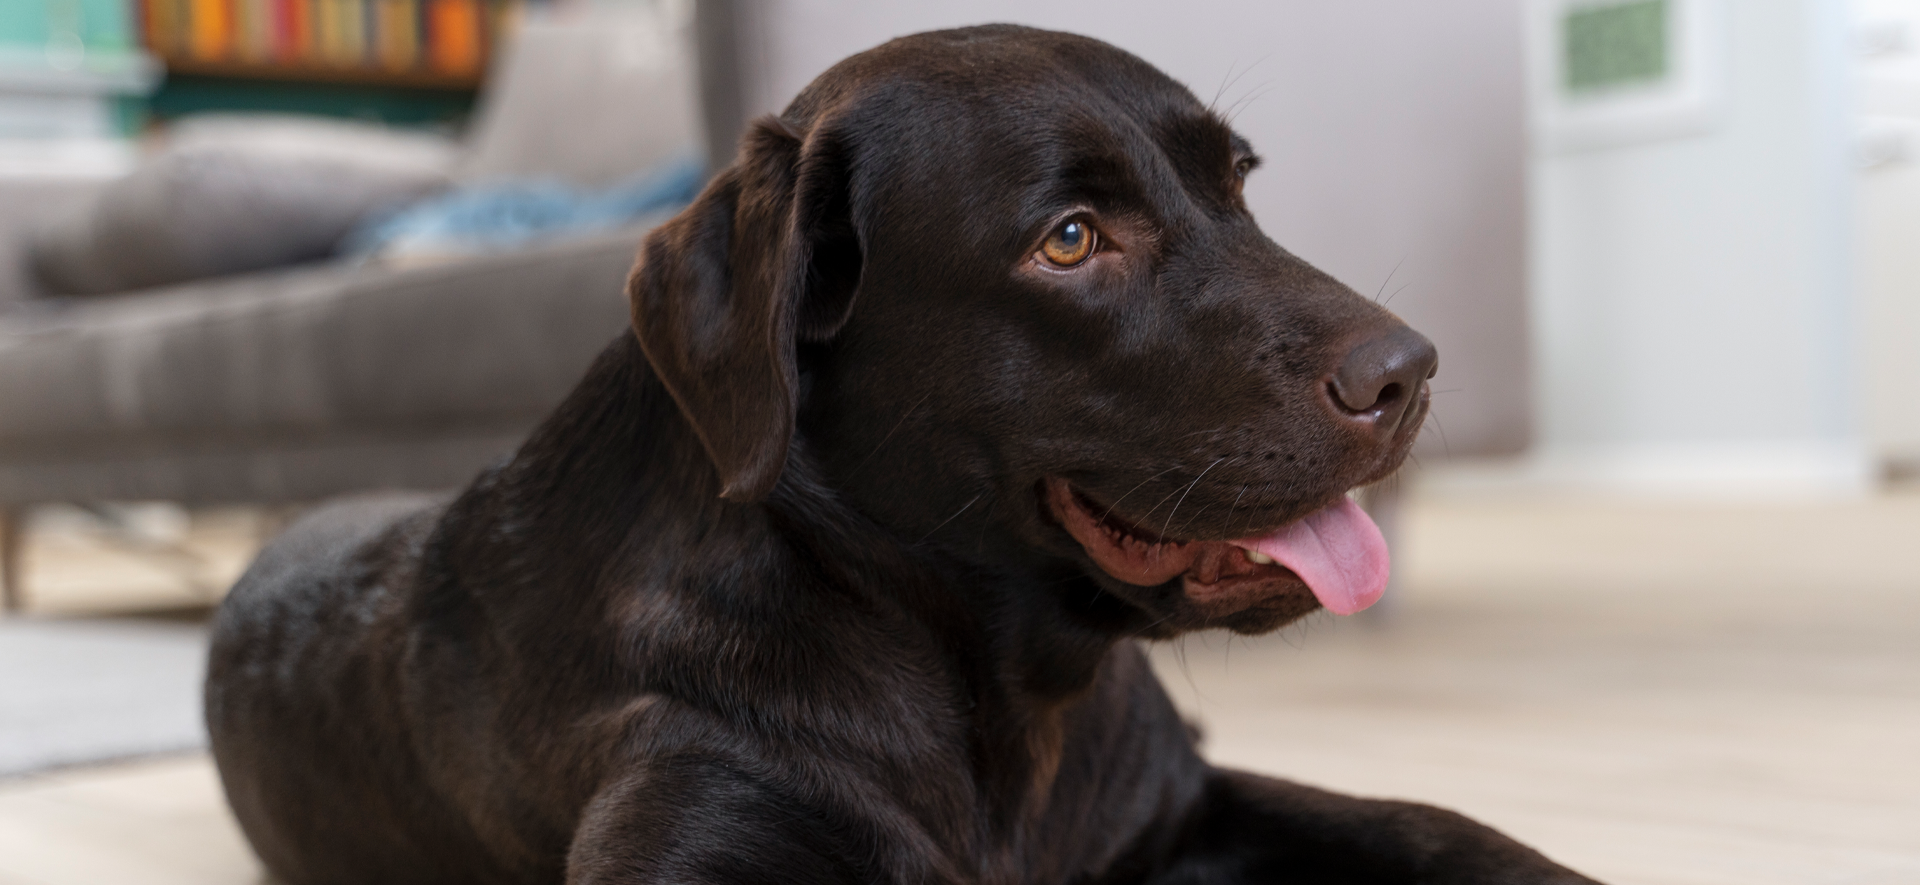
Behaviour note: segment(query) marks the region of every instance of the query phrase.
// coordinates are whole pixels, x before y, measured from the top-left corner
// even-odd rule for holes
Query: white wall
[[[1850,298],[1850,120],[1846,7],[1822,0],[1729,0],[1725,4],[1725,89],[1718,121],[1704,134],[1569,154],[1539,155],[1533,163],[1531,201],[1539,464],[1557,478],[1650,489],[1858,489],[1869,475],[1857,428]]]
[[[779,109],[814,75],[842,57],[907,32],[994,21],[1010,21],[1079,32],[1107,40],[1146,58],[1208,100],[1216,96],[1268,163],[1249,183],[1248,199],[1263,228],[1284,246],[1368,294],[1398,292],[1390,306],[1437,341],[1441,354],[1435,411],[1444,433],[1429,433],[1423,457],[1519,450],[1529,437],[1524,255],[1524,114],[1517,0],[1278,0],[1260,3],[1213,0],[1046,5],[997,0],[963,4],[922,0],[748,0],[739,12],[748,113],[755,116]]]

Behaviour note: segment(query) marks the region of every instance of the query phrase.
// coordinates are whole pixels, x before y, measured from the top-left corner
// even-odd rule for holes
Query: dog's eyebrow
[[[1058,147],[1037,164],[1041,171],[1033,189],[1023,198],[1021,227],[1039,237],[1041,228],[1055,224],[1063,208],[1076,205],[1104,213],[1128,213],[1152,217],[1160,223],[1159,203],[1151,196],[1154,189],[1151,173],[1145,176],[1135,157],[1156,150],[1141,134],[1113,128],[1106,120],[1080,120]],[[1129,146],[1130,138],[1138,142]]]
[[[1133,164],[1120,152],[1102,150],[1078,155],[1063,166],[1057,195],[1074,201],[1094,203],[1105,209],[1117,204],[1143,203],[1145,186]]]
[[[1255,153],[1250,143],[1243,137],[1237,133],[1231,133],[1229,137],[1232,152],[1237,162],[1247,163],[1249,169],[1256,168],[1262,163],[1262,158]]]

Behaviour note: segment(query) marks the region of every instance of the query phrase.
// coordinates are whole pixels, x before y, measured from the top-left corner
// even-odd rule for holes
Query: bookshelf
[[[397,85],[419,88],[477,89],[492,47],[525,0],[138,0],[142,37],[148,49],[172,71],[192,75]]]
[[[494,48],[530,0],[133,0],[142,44],[166,68],[167,80],[153,102],[158,117],[199,110],[225,109],[306,111],[411,122],[458,116],[471,105]]]
[[[481,79],[474,73],[453,73],[429,70],[387,70],[365,67],[312,64],[186,59],[163,59],[169,76],[184,77],[279,81],[292,83],[385,86],[408,89],[470,91],[478,88]]]

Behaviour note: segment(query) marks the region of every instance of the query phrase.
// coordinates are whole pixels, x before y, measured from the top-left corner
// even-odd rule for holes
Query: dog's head
[[[1385,583],[1385,551],[1377,529],[1344,495],[1397,469],[1425,415],[1434,348],[1385,310],[1283,250],[1260,232],[1241,195],[1244,178],[1258,164],[1248,144],[1187,90],[1139,59],[1092,38],[992,25],[906,37],[844,61],[813,82],[780,117],[752,125],[738,157],[684,213],[649,236],[631,285],[634,325],[647,356],[697,432],[721,477],[723,498],[752,502],[773,492],[793,450],[803,450],[837,495],[900,538],[990,567],[1016,565],[1066,577],[1059,592],[1088,596],[1076,568],[1101,587],[1086,612],[1152,636],[1205,626],[1266,631],[1322,606],[1345,613],[1369,604]]]

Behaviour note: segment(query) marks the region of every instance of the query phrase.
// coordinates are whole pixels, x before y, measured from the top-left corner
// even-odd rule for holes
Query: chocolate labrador
[[[1352,798],[1205,764],[1137,644],[1207,627],[1261,634],[1318,609],[1351,613],[1379,596],[1387,569],[1381,536],[1346,493],[1396,470],[1424,418],[1435,349],[1397,319],[1263,237],[1241,195],[1256,157],[1216,114],[1147,63],[1094,39],[992,25],[906,37],[841,62],[744,137],[738,156],[683,213],[648,235],[629,287],[633,322],[520,450],[449,501],[365,500],[323,508],[267,548],[220,610],[205,698],[214,751],[235,814],[267,867],[289,883],[1463,883],[1589,882],[1486,827],[1426,805]]]

